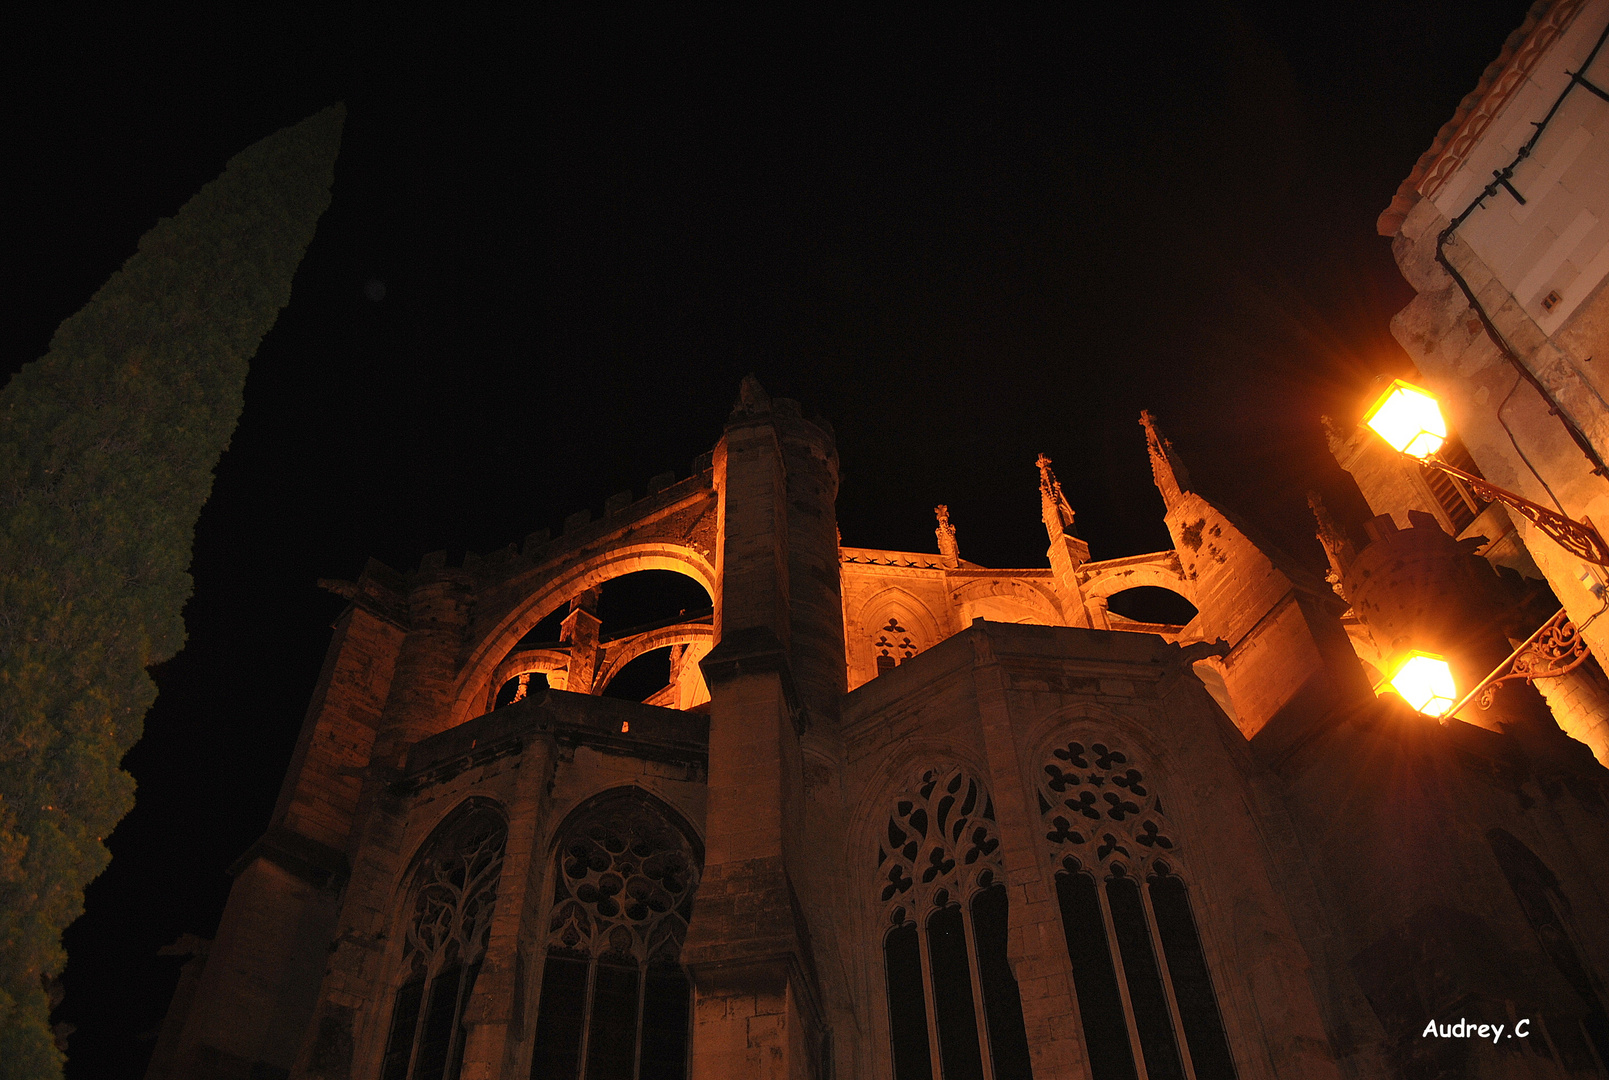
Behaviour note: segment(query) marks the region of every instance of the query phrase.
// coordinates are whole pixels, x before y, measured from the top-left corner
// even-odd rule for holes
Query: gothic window
[[[1115,743],[1071,741],[1053,751],[1045,766],[1038,796],[1044,834],[1057,858],[1056,888],[1093,1080],[1133,1080],[1142,1073],[1152,1080],[1233,1080],[1236,1072],[1184,882],[1177,872],[1178,854],[1160,800],[1150,780]]]
[[[395,993],[381,1080],[456,1080],[464,1051],[464,1015],[484,956],[502,865],[508,827],[499,813],[486,804],[473,804],[438,828],[416,870],[411,909],[404,942],[403,983]]]
[[[878,886],[886,930],[883,945],[895,1080],[1032,1080],[1018,987],[1007,958],[1007,901],[992,802],[980,784],[962,769],[924,771],[914,790],[898,797],[878,846]]]
[[[531,1072],[532,1080],[681,1080],[686,1076],[690,1018],[690,984],[678,961],[697,885],[699,863],[687,836],[647,802],[620,797],[588,812],[566,828],[557,847],[555,892],[549,929]]]
[[[879,675],[912,658],[918,650],[914,642],[910,631],[903,627],[896,616],[890,616],[886,624],[874,636],[874,647],[877,669]]]

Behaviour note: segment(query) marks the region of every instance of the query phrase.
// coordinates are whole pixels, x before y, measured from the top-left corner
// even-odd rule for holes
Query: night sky
[[[159,217],[171,214],[244,146],[339,99],[350,109],[333,195],[285,310],[252,364],[245,411],[198,527],[187,649],[155,672],[162,694],[126,764],[139,781],[138,805],[109,840],[114,857],[68,936],[69,1078],[141,1077],[181,961],[155,954],[184,931],[212,936],[229,887],[225,869],[265,827],[341,602],[313,585],[318,577],[354,578],[368,555],[407,570],[429,551],[493,550],[672,469],[711,449],[745,372],[835,425],[843,465],[839,515],[845,544],[932,550],[934,503],[949,503],[964,557],[994,567],[1045,565],[1033,457],[1049,453],[1097,560],[1168,547],[1136,416],[1151,408],[1204,490],[1322,569],[1304,496],[1315,485],[1353,517],[1362,503],[1324,451],[1319,414],[1355,421],[1376,374],[1406,369],[1387,322],[1412,297],[1373,222],[1527,8],[1521,1],[1350,2],[1077,6],[1063,22],[925,10],[709,18],[692,11],[485,18],[350,11],[315,16],[173,13],[36,14],[0,27],[6,210],[0,254],[0,362],[7,374],[42,354],[57,323],[83,305]]]

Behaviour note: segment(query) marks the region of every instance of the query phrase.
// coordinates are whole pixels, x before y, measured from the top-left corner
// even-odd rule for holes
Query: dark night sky
[[[237,150],[339,99],[350,108],[333,198],[284,312],[253,363],[244,414],[198,528],[187,650],[156,672],[162,695],[126,765],[140,781],[139,804],[109,841],[114,857],[67,937],[71,1078],[141,1076],[178,967],[154,953],[183,931],[212,935],[230,883],[224,871],[265,825],[341,601],[313,587],[318,576],[353,577],[370,554],[402,570],[431,550],[491,550],[689,462],[712,445],[745,371],[834,422],[844,467],[839,515],[846,544],[931,549],[933,504],[949,502],[965,557],[994,566],[1043,564],[1033,456],[1050,453],[1097,559],[1167,546],[1136,415],[1152,408],[1204,488],[1322,567],[1303,497],[1316,484],[1355,514],[1359,505],[1323,451],[1319,413],[1355,419],[1374,374],[1404,367],[1386,324],[1410,297],[1373,220],[1526,10],[1518,0],[1304,3],[1080,6],[1061,23],[998,14],[769,12],[748,22],[679,12],[505,18],[363,12],[249,16],[236,11],[37,15],[0,29],[6,216],[0,259],[0,364],[8,373],[43,353],[53,329]]]

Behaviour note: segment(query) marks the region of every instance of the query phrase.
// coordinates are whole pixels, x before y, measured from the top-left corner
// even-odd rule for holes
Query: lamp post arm
[[[1500,503],[1515,510],[1572,554],[1598,566],[1609,567],[1609,545],[1591,523],[1577,521],[1494,485],[1482,478],[1451,465],[1433,455],[1422,460],[1423,464],[1460,479],[1482,498]]]
[[[1577,629],[1567,616],[1565,609],[1561,608],[1509,654],[1510,655],[1439,718],[1444,722],[1454,717],[1479,694],[1481,709],[1489,708],[1500,683],[1513,679],[1524,679],[1529,682],[1537,678],[1556,677],[1566,674],[1584,662],[1589,652]],[[1528,657],[1523,655],[1531,651],[1538,655]]]

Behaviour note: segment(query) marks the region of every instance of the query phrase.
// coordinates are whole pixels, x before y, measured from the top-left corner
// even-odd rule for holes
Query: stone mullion
[[[1059,908],[1053,888],[1044,873],[1035,797],[1024,783],[1007,697],[1006,676],[991,648],[985,623],[978,619],[971,630],[975,652],[974,681],[997,827],[1008,894],[1008,958],[1018,981],[1035,1080],[1081,1080],[1088,1075],[1087,1055],[1080,1035],[1068,1021],[1077,1014]]]
[[[598,967],[598,959],[595,950],[589,960],[583,1011],[581,1022],[581,1035],[577,1060],[578,1080],[585,1077],[588,1056],[590,1051],[591,1018],[594,1001],[594,993]]]
[[[936,1011],[936,988],[932,974],[927,925],[927,918],[934,912],[918,913],[916,920],[918,939],[919,962],[921,967],[930,1057],[930,1074],[935,1077],[942,1077],[943,1067],[941,1046]]]
[[[963,932],[967,950],[976,1025],[978,1030],[980,1051],[984,1080],[995,1080],[987,1012],[985,1006],[975,933],[969,904],[978,895],[974,892],[961,903]]]
[[[1123,1009],[1131,1051],[1137,1072],[1138,1080],[1148,1080],[1148,1072],[1138,1034],[1136,1018],[1134,1014],[1119,940],[1116,934],[1115,925],[1110,909],[1105,880],[1096,876],[1095,880],[1098,903],[1101,911],[1106,943],[1113,962],[1119,996]]]
[[[1195,1080],[1195,1072],[1182,1021],[1182,1015],[1176,997],[1152,902],[1148,883],[1137,880],[1148,932],[1151,936],[1153,951],[1157,959],[1158,969],[1173,1025],[1175,1041],[1179,1049],[1183,1069],[1186,1080]]]

